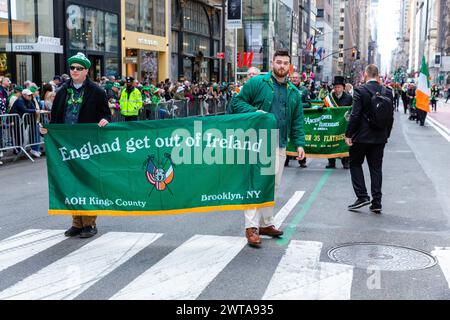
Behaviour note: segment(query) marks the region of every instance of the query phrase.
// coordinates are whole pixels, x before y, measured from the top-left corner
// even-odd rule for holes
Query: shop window
[[[161,36],[165,36],[165,25],[166,21],[165,17],[166,13],[165,6],[165,0],[126,0],[126,4],[125,8],[126,12],[126,29],[130,31],[145,33]]]
[[[141,54],[140,61],[141,78],[143,82],[156,84],[158,77],[158,56],[157,52],[147,51],[141,50],[140,53]]]
[[[126,12],[126,29],[130,31],[136,31],[138,30],[139,18],[139,0],[126,0],[125,8]]]
[[[107,56],[105,60],[105,70],[106,76],[113,76],[117,78],[119,75],[119,60],[117,56]]]
[[[108,52],[114,53],[118,53],[119,49],[118,38],[119,32],[118,19],[118,15],[114,14],[106,13],[105,16],[105,50]]]
[[[28,0],[17,0],[14,2],[10,2],[15,4],[15,16],[11,17],[14,21],[12,32],[13,38],[13,43],[32,43],[37,41],[36,37],[35,24],[35,2]],[[6,30],[8,30],[7,27],[6,25]]]
[[[69,36],[69,45],[70,49],[80,49],[85,50],[85,38],[83,34],[84,32],[84,8],[80,6],[76,5],[71,5],[66,9],[67,17],[66,26],[68,30]]]
[[[104,27],[105,23],[104,16],[104,12],[98,10],[90,9],[86,9],[85,31],[86,39],[86,49],[93,51],[104,51],[105,47],[105,32]]]

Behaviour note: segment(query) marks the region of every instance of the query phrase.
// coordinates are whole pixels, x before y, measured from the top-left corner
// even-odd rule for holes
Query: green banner
[[[45,137],[49,187],[49,215],[141,215],[174,214],[228,210],[239,210],[274,206],[274,184],[275,152],[278,142],[275,117],[271,114],[252,113],[221,116],[134,122],[112,123],[101,129],[97,124],[62,125],[58,124],[48,125],[48,133]]]
[[[323,112],[316,109],[304,109],[304,117],[305,139],[306,140],[305,151],[307,158],[336,158],[349,156],[349,149],[345,142],[345,133],[347,126],[348,118],[351,111],[351,107],[340,107],[338,108],[323,108]],[[298,155],[295,148],[290,142],[287,149],[287,154],[293,156]]]

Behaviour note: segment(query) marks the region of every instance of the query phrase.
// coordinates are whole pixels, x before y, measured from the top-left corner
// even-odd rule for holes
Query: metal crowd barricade
[[[223,98],[220,98],[218,101],[215,115],[225,114],[226,112],[226,110],[227,100]]]
[[[202,115],[202,110],[203,100],[197,97],[187,102],[187,117],[198,116]]]
[[[22,120],[18,114],[6,114],[4,115],[0,115],[0,151],[14,150],[17,155],[14,161],[18,159],[21,154],[25,154],[30,160],[34,162],[32,158],[26,151],[23,145],[23,139]]]
[[[201,115],[215,115],[217,112],[217,105],[218,101],[219,100],[212,98],[205,100],[205,104],[206,104],[203,109],[204,111],[205,112]]]
[[[22,116],[22,120],[21,124],[23,137],[23,143],[22,145],[25,150],[30,147],[40,146],[44,144],[44,140],[41,137],[39,127],[40,129],[40,115],[33,113],[27,113]]]
[[[172,113],[174,118],[184,118],[188,116],[188,106],[189,100],[172,100]]]

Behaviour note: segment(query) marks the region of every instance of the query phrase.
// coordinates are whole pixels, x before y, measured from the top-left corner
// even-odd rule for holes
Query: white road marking
[[[353,276],[353,267],[334,263],[321,263],[319,260],[322,247],[322,243],[318,242],[304,241],[293,241],[289,245],[285,254],[282,258],[270,282],[262,299],[265,300],[321,300],[325,299],[338,300],[349,300],[351,297],[351,288]]]
[[[68,300],[74,298],[150,244],[162,236],[162,234],[138,233],[110,232],[89,243],[65,257],[57,261],[0,293],[0,299],[24,299],[28,300],[49,299],[63,299]]]
[[[64,237],[64,230],[48,230],[30,229],[1,241],[0,244],[0,271],[25,260],[33,256],[38,253],[47,249],[68,238]]]
[[[110,299],[115,300],[129,299],[136,300],[177,300],[181,299],[192,300],[197,298],[206,287],[226,266],[241,250],[247,243],[245,238],[236,237],[220,236],[195,235],[153,266],[116,294]]]
[[[279,211],[274,218],[276,228],[279,228],[290,213],[300,200],[301,200],[305,193],[305,191],[296,191],[294,194],[284,206]]]
[[[450,290],[450,248],[440,247],[435,247],[435,251],[432,251],[432,255],[437,258],[438,262],[439,265],[444,275],[448,285],[448,286]]]
[[[435,120],[430,117],[427,117],[427,122],[439,133],[449,142],[450,142],[450,135],[448,134],[449,132],[447,128]]]

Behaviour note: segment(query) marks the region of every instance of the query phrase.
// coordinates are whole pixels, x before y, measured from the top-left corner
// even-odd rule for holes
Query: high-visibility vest
[[[124,116],[136,116],[139,114],[139,110],[143,107],[143,102],[141,92],[136,88],[135,87],[129,96],[126,88],[122,90],[121,96],[119,101],[121,113]]]

